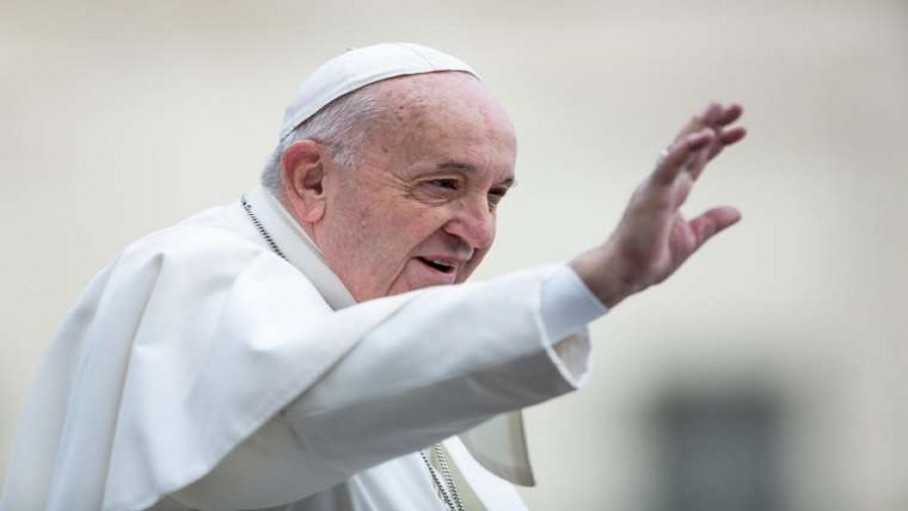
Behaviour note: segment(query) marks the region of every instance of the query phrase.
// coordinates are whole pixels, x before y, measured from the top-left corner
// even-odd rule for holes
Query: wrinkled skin
[[[515,133],[505,112],[477,79],[464,73],[446,72],[399,78],[375,84],[382,100],[395,106],[372,127],[363,150],[360,167],[347,172],[333,166],[329,158],[317,158],[324,172],[320,214],[307,216],[310,212],[301,199],[294,202],[293,197],[306,194],[289,189],[291,210],[318,245],[329,265],[358,301],[430,286],[464,282],[477,267],[495,240],[495,208],[513,183],[516,148]]]

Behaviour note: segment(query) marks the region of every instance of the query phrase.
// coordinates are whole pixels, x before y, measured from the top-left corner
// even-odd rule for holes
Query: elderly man
[[[688,222],[677,212],[709,160],[746,133],[734,125],[741,107],[712,105],[683,129],[633,196],[623,218],[609,240],[562,265],[532,269],[483,283],[461,285],[478,266],[494,241],[496,208],[514,183],[515,134],[506,114],[468,65],[452,57],[419,45],[389,44],[351,51],[325,64],[305,82],[287,112],[279,146],[263,175],[263,185],[235,204],[212,209],[134,243],[92,281],[62,325],[39,372],[10,462],[1,507],[4,511],[38,510],[231,509],[337,510],[522,509],[511,483],[533,484],[518,410],[577,388],[585,376],[589,354],[585,325],[625,298],[667,278],[710,237],[740,219],[734,208],[715,208]]]

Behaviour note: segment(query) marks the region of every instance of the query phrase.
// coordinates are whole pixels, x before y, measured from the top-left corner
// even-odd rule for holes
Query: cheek
[[[487,250],[483,250],[474,254],[474,257],[470,260],[469,264],[464,267],[462,272],[458,276],[457,282],[463,282],[467,280],[478,267],[488,252]]]
[[[357,230],[359,234],[358,246],[360,251],[365,252],[360,256],[371,262],[372,267],[380,270],[383,274],[374,276],[380,278],[394,277],[414,254],[420,246],[439,232],[444,224],[443,216],[437,211],[416,207],[402,207],[398,204],[385,204],[362,211],[357,219]]]
[[[496,226],[494,220],[490,229],[491,238],[489,247],[485,249],[479,250],[475,253],[473,258],[470,261],[468,265],[464,267],[464,271],[458,277],[458,282],[465,282],[479,266],[494,244],[496,232]]]
[[[414,207],[402,208],[389,212],[384,222],[386,230],[391,232],[401,246],[408,245],[412,248],[440,232],[450,217],[445,208],[429,207],[419,205]]]

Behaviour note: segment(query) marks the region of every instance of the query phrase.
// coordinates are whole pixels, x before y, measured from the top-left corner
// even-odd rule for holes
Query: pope
[[[12,452],[0,505],[2,511],[55,510],[463,510],[525,510],[513,485],[533,485],[519,410],[580,388],[588,375],[590,352],[587,324],[632,295],[668,279],[704,242],[741,219],[738,210],[723,205],[688,220],[679,211],[710,160],[745,136],[738,104],[712,104],[683,127],[633,194],[621,220],[608,239],[565,263],[528,269],[485,282],[465,283],[495,241],[495,214],[515,182],[516,137],[507,115],[470,66],[451,56],[418,44],[380,44],[349,51],[324,64],[304,81],[287,110],[276,147],[257,187],[232,204],[213,208],[131,244],[91,281],[60,326],[37,374]]]

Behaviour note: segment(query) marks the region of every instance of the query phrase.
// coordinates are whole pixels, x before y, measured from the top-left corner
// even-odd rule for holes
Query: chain
[[[252,211],[250,204],[247,202],[245,194],[241,196],[241,203],[256,228],[268,244],[272,251],[282,258],[286,260],[287,258],[279,248],[270,235]]]
[[[433,452],[437,459],[441,470],[441,478],[437,470],[433,467],[425,453],[419,451],[430,473],[439,496],[445,504],[449,511],[464,511],[464,506],[457,490],[456,485],[441,444],[437,443],[432,446]],[[251,206],[248,202],[245,195],[241,195],[241,203],[252,222],[274,253],[286,260],[287,258],[279,248],[271,236],[253,212]],[[440,479],[444,479],[444,485]]]
[[[439,496],[449,511],[464,511],[464,506],[457,490],[456,485],[441,444],[436,443],[431,447],[441,469],[441,474],[441,478],[439,476],[439,471],[434,468],[424,452],[420,450],[420,454],[430,473]],[[441,479],[445,479],[443,484]]]

